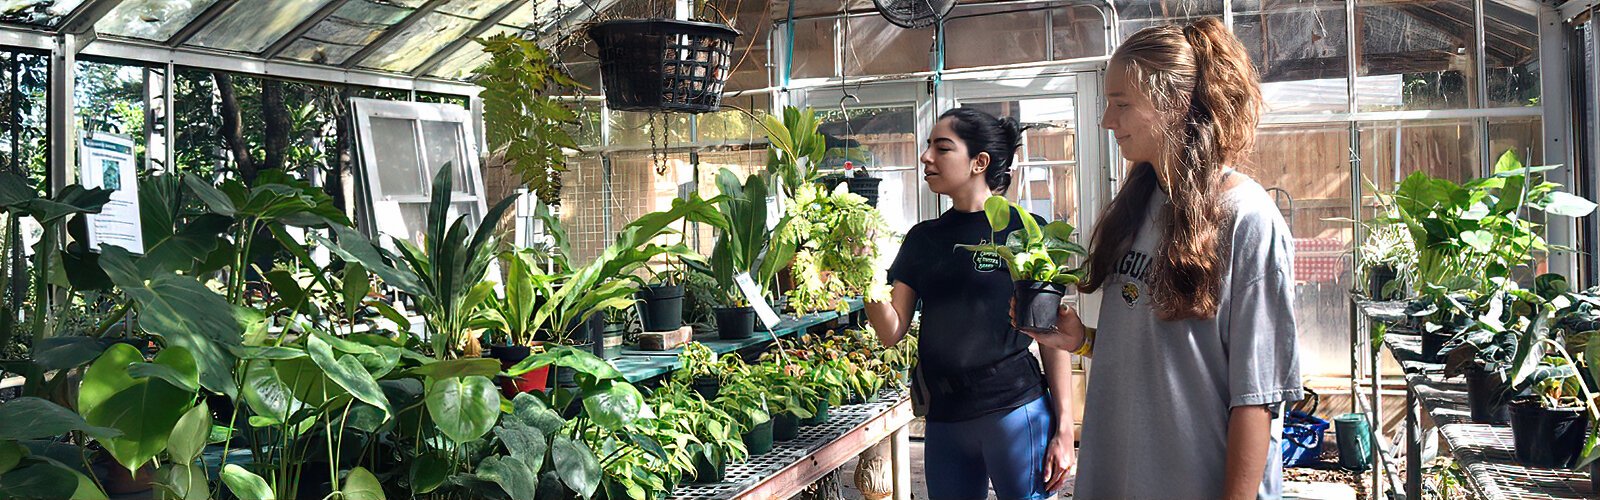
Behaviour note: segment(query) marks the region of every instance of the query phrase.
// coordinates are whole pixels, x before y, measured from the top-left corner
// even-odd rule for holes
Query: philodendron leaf
[[[373,378],[354,356],[341,356],[336,359],[331,347],[324,340],[324,334],[316,333],[307,342],[307,350],[312,360],[321,368],[331,380],[360,400],[384,411],[386,420],[390,410],[389,402]]]
[[[470,376],[439,380],[428,378],[425,403],[431,417],[445,435],[456,443],[466,443],[482,438],[496,422],[499,412],[499,395],[490,379],[480,376]]]
[[[412,486],[414,494],[425,494],[431,492],[444,484],[451,470],[449,462],[436,454],[426,452],[418,457],[411,467],[410,472]]]
[[[78,483],[72,470],[49,463],[35,463],[35,464],[19,468],[0,476],[0,498],[36,498],[40,499],[71,498],[77,490]]]
[[[157,472],[159,483],[156,488],[156,498],[162,500],[205,500],[209,498],[209,485],[207,475],[204,467],[185,463],[168,463]]]
[[[0,474],[3,474],[13,469],[20,463],[21,459],[28,455],[27,449],[14,440],[8,440],[4,441],[0,441]]]
[[[505,419],[495,430],[495,434],[510,452],[512,456],[517,458],[532,471],[536,473],[542,466],[548,450],[548,445],[546,435],[538,429],[515,419]]]
[[[487,358],[463,358],[459,359],[432,362],[406,371],[406,373],[423,376],[433,379],[443,379],[472,376],[478,376],[491,377],[499,373],[501,365],[498,360]]]
[[[363,467],[354,467],[349,473],[341,487],[340,493],[343,499],[350,500],[385,500],[386,496],[383,491],[382,484],[372,473]]]
[[[1546,213],[1571,217],[1580,217],[1588,215],[1596,209],[1596,203],[1584,198],[1565,192],[1557,191],[1550,194],[1547,200]]]
[[[609,430],[618,430],[637,419],[648,409],[643,396],[632,384],[611,380],[600,381],[596,389],[583,395],[583,405],[588,416],[597,424]]]
[[[561,416],[550,408],[543,399],[528,393],[519,393],[512,399],[513,411],[511,417],[538,430],[547,436],[555,434],[563,427],[565,423]]]
[[[199,457],[208,439],[211,430],[212,418],[208,404],[202,399],[200,403],[182,416],[174,427],[168,443],[168,452],[173,460],[183,463],[191,463]]]
[[[1004,197],[998,196],[991,196],[984,202],[984,210],[988,221],[993,232],[997,233],[1003,231],[1010,226],[1011,210],[1010,204]]]
[[[63,336],[43,339],[36,343],[32,352],[34,361],[47,370],[68,369],[75,368],[93,360],[101,354],[108,346],[108,342],[97,338],[81,336]]]
[[[15,444],[13,440],[37,439],[54,437],[70,431],[83,431],[97,438],[107,438],[120,435],[120,431],[111,428],[91,426],[85,422],[79,414],[47,400],[35,397],[24,397],[0,404],[0,421],[5,424],[0,426],[0,448],[6,443]],[[0,464],[3,464],[5,453],[0,450]]]
[[[112,246],[103,249],[100,260],[101,264],[116,285],[137,302],[141,328],[166,340],[167,345],[187,348],[198,363],[200,385],[216,392],[236,397],[232,373],[236,360],[231,351],[241,346],[243,329],[234,316],[234,308],[220,296],[193,278],[168,272],[149,277],[140,275],[128,253],[121,248]]]
[[[237,498],[245,499],[275,500],[275,494],[263,478],[235,464],[228,464],[222,468],[220,475],[223,481]]]
[[[590,498],[600,483],[600,466],[594,452],[584,444],[565,436],[556,436],[552,446],[552,456],[557,474],[565,484],[582,498]]]
[[[492,481],[499,485],[512,500],[532,500],[536,498],[538,485],[536,477],[537,471],[533,470],[516,457],[512,456],[490,456],[482,461],[476,470],[479,476]]]
[[[279,372],[273,368],[271,361],[263,359],[250,360],[245,366],[245,377],[241,391],[248,406],[257,416],[266,417],[277,423],[281,423],[300,406],[291,394],[291,388],[279,378]]]

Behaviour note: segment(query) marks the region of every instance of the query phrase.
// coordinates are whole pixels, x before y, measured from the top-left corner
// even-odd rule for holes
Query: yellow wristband
[[[1090,327],[1085,327],[1085,335],[1084,340],[1081,346],[1072,352],[1072,354],[1084,357],[1092,357],[1094,340],[1095,340],[1096,330]]]

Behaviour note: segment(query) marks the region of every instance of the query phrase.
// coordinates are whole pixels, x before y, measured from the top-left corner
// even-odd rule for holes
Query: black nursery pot
[[[644,303],[640,309],[645,331],[650,332],[660,332],[678,330],[682,325],[682,314],[684,295],[684,288],[680,285],[651,285],[640,290],[635,296]]]
[[[770,417],[767,421],[755,426],[743,435],[743,441],[748,451],[751,456],[761,455],[772,451],[774,440],[774,422]]]
[[[1422,331],[1421,335],[1422,347],[1421,360],[1430,363],[1443,363],[1444,357],[1440,352],[1444,346],[1453,336],[1453,334],[1445,331],[1435,332]]]
[[[693,482],[703,484],[720,482],[725,478],[726,465],[725,461],[714,464],[707,460],[702,453],[697,453],[694,460],[695,472],[695,478]]]
[[[1515,401],[1510,406],[1510,420],[1516,459],[1525,466],[1566,469],[1574,466],[1581,457],[1589,422],[1582,408],[1564,408],[1550,409],[1542,407],[1536,399]]]
[[[829,418],[829,402],[825,397],[818,401],[817,408],[813,417],[801,420],[800,423],[803,426],[809,426],[820,425],[827,422]]]
[[[1502,425],[1510,422],[1510,409],[1506,402],[1508,398],[1505,392],[1507,387],[1488,372],[1480,369],[1468,369],[1465,374],[1468,391],[1468,400],[1471,418],[1474,423]]]
[[[1061,301],[1065,293],[1065,288],[1052,283],[1032,281],[1016,281],[1014,295],[1015,302],[1013,314],[1016,326],[1023,329],[1038,331],[1049,331],[1055,328]]]
[[[527,346],[515,345],[502,346],[500,345],[490,345],[488,350],[487,357],[501,361],[502,365],[508,367],[522,361],[531,355],[531,347]]]
[[[720,380],[714,377],[695,377],[691,383],[691,388],[708,401],[715,400],[720,392]]]
[[[736,308],[714,308],[719,338],[725,340],[747,339],[753,335],[755,328],[756,313],[753,307],[740,307]]]
[[[788,413],[773,415],[773,440],[781,442],[797,439],[801,420],[798,416]]]

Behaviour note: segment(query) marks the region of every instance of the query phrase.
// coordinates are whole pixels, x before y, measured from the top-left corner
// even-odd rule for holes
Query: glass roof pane
[[[383,28],[400,22],[415,9],[388,3],[379,3],[374,0],[361,0],[359,1],[348,1],[337,10],[328,20],[339,19],[351,24],[382,25]],[[325,19],[324,24],[329,21]]]
[[[253,1],[238,2],[206,26],[189,44],[208,48],[255,53],[261,52],[332,0],[299,0],[292,2],[275,2]]]
[[[409,26],[372,55],[362,66],[370,68],[392,71],[411,71],[450,42],[464,35],[477,21],[444,14],[430,13],[419,21]]]
[[[526,27],[538,21],[542,24],[559,5],[558,0],[531,0],[515,10],[500,22],[504,24],[519,27]]]
[[[452,0],[439,7],[439,11],[478,20],[482,19],[512,1],[510,0]]]
[[[434,70],[428,74],[435,77],[460,80],[470,77],[475,69],[490,60],[490,55],[483,51],[483,45],[476,42],[470,42],[458,49],[446,59]],[[479,38],[487,38],[502,34],[515,34],[521,30],[503,25],[498,25],[483,34]]]
[[[0,22],[17,23],[53,27],[80,5],[84,0],[0,0]]]
[[[307,38],[300,38],[290,44],[279,57],[320,64],[340,65],[346,59],[360,50],[361,45],[346,45],[314,41]]]
[[[113,9],[107,16],[96,23],[97,32],[114,35],[158,41],[165,41],[169,39],[197,16],[216,2],[216,0],[126,0]]]
[[[398,6],[376,3],[372,0],[348,1],[326,19],[315,25],[300,38],[291,43],[280,57],[322,64],[340,64],[363,47],[377,39],[385,30],[407,17],[413,10]]]

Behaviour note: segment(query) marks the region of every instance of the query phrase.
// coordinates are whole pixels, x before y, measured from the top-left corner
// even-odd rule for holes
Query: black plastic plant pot
[[[770,452],[772,450],[774,441],[774,421],[770,419],[753,427],[743,435],[743,441],[748,451],[751,456],[760,455]]]
[[[720,380],[715,377],[696,377],[691,383],[691,388],[708,401],[715,400],[720,392]]]
[[[640,309],[645,331],[650,332],[662,332],[678,330],[683,325],[682,314],[684,295],[684,288],[680,285],[651,285],[640,290],[637,294],[637,298],[644,302]]]
[[[812,418],[802,419],[800,423],[803,426],[812,426],[824,424],[829,420],[829,403],[825,397],[818,402],[816,410]]]
[[[1016,326],[1022,329],[1034,331],[1049,331],[1055,328],[1061,301],[1065,293],[1065,287],[1046,282],[1028,281],[1016,281],[1014,295],[1015,303],[1013,312]]]
[[[1590,464],[1589,469],[1591,488],[1591,493],[1600,493],[1600,461],[1595,461]]]
[[[726,466],[725,461],[714,464],[710,461],[706,459],[703,453],[696,453],[694,461],[695,473],[694,483],[704,484],[721,482],[725,478]]]
[[[848,188],[851,193],[859,195],[865,198],[869,206],[876,207],[879,199],[879,185],[883,179],[879,178],[859,175],[848,179]]]
[[[1480,424],[1502,425],[1510,422],[1510,410],[1507,404],[1506,386],[1489,372],[1479,369],[1468,369],[1465,374],[1468,391],[1468,401],[1472,422]]]
[[[601,77],[610,109],[634,111],[668,111],[694,113],[713,112],[719,109],[721,95],[730,71],[738,31],[725,25],[711,23],[666,19],[623,19],[597,23],[587,33],[597,46]]]
[[[1421,334],[1422,345],[1421,360],[1428,363],[1442,363],[1444,357],[1440,352],[1448,341],[1453,337],[1452,333],[1446,331],[1432,332],[1423,331]]]
[[[1391,266],[1387,265],[1373,266],[1368,272],[1368,297],[1378,300],[1392,300],[1397,298],[1398,292],[1387,294],[1383,291],[1386,286],[1397,278],[1396,270]]]
[[[1523,465],[1533,467],[1567,469],[1575,465],[1581,457],[1589,422],[1582,408],[1543,408],[1536,399],[1514,401],[1510,406],[1510,420],[1516,459]]]
[[[504,365],[508,367],[525,359],[531,355],[531,349],[529,346],[511,345],[505,346],[497,345],[491,345],[488,350],[487,357],[498,360]]]
[[[801,420],[798,416],[788,413],[778,414],[773,416],[773,440],[780,442],[790,441],[797,438]]]
[[[753,307],[739,307],[737,308],[715,308],[714,311],[716,319],[719,338],[725,340],[747,339],[753,335],[755,328],[756,314]]]

